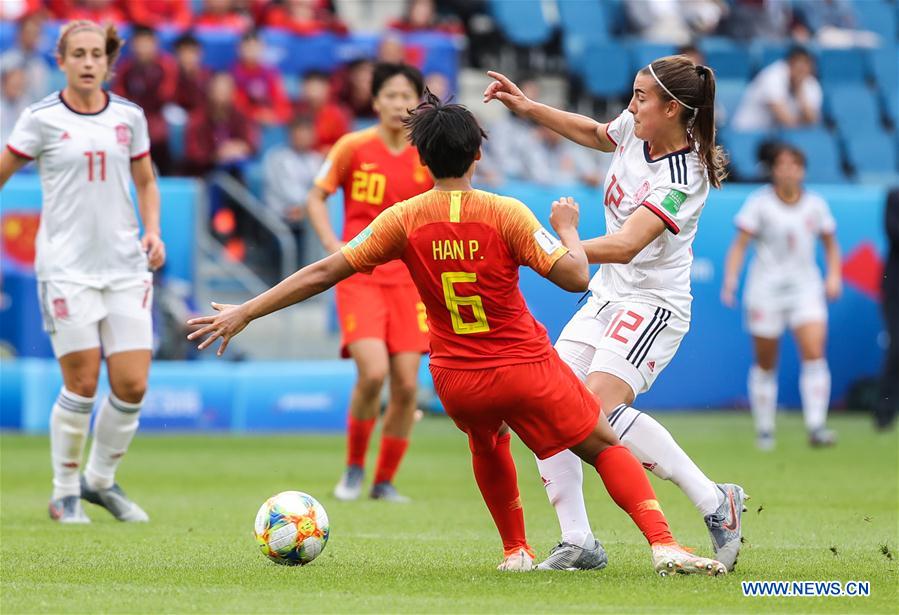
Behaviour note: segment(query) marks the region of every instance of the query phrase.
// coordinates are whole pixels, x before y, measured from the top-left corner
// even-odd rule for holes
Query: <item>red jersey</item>
[[[407,266],[425,305],[430,333],[430,363],[435,366],[456,369],[481,369],[544,360],[551,354],[552,348],[546,330],[530,313],[518,287],[519,266],[529,266],[543,276],[547,275],[556,261],[567,253],[567,249],[540,224],[532,212],[520,201],[477,190],[448,192],[432,190],[388,209],[341,250],[355,271],[365,272],[392,259],[401,259]]]
[[[338,140],[330,151],[315,181],[315,185],[330,194],[342,187],[344,196],[344,220],[343,241],[348,241],[357,235],[373,221],[380,213],[394,204],[425,192],[434,185],[426,168],[421,164],[417,149],[409,145],[399,154],[392,153],[378,135],[377,126],[345,135]],[[371,281],[382,284],[410,284],[409,271],[399,262],[388,263],[373,270]]]

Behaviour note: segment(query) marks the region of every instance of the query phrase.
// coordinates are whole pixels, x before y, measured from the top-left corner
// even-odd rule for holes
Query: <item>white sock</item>
[[[703,516],[713,513],[720,504],[722,496],[715,483],[708,479],[704,474],[677,444],[669,432],[649,415],[622,404],[608,416],[609,422],[618,437],[631,451],[644,466],[660,478],[670,480],[680,487]]]
[[[562,535],[562,541],[579,546],[593,546],[594,537],[587,516],[583,493],[583,469],[581,459],[568,449],[544,460],[537,459],[537,465],[545,486],[547,495],[557,514]]]
[[[831,376],[826,359],[815,360],[802,362],[801,367],[799,384],[806,429],[811,432],[824,427],[826,422],[830,398],[831,384]]]
[[[748,388],[751,412],[755,422],[755,428],[757,433],[773,434],[775,430],[775,422],[777,403],[778,385],[776,371],[765,370],[754,364],[750,369],[748,377]]]
[[[80,494],[79,474],[85,441],[89,430],[91,415],[95,398],[88,398],[72,393],[63,386],[51,410],[50,425],[51,458],[53,471],[53,499]]]
[[[92,489],[107,489],[114,484],[116,470],[122,458],[126,452],[139,424],[139,412],[143,403],[130,403],[119,400],[111,391],[100,408],[94,429],[94,439],[85,472],[85,480]]]

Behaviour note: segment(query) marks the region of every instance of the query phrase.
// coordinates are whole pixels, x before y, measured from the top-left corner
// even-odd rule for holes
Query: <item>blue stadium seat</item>
[[[863,29],[876,32],[881,36],[884,42],[897,41],[897,8],[882,0],[856,0],[853,4],[859,26]]]
[[[844,181],[845,177],[841,166],[839,153],[833,136],[824,129],[813,128],[784,131],[778,137],[784,141],[792,144],[804,152],[807,160],[807,169],[806,176],[809,182],[831,183]]]
[[[867,133],[874,132],[880,128],[880,111],[875,94],[865,85],[849,83],[843,83],[825,88],[825,109],[829,117],[836,125],[841,134],[848,135],[852,132],[862,132]]]
[[[762,41],[753,43],[750,49],[751,55],[755,57],[757,70],[763,69],[776,61],[784,59],[787,54],[788,48],[787,44],[773,41]]]
[[[822,84],[851,82],[856,83],[864,83],[866,75],[866,62],[864,52],[859,49],[824,49],[818,55],[817,61],[818,71]]]
[[[885,45],[868,51],[868,72],[877,84],[881,96],[888,97],[890,92],[895,92],[899,87],[899,49],[894,45]]]
[[[15,44],[18,29],[16,21],[10,21],[4,20],[0,22],[0,52],[4,51]]]
[[[658,43],[649,43],[638,40],[632,40],[627,43],[630,49],[632,62],[631,66],[634,73],[645,67],[651,62],[661,57],[672,55],[676,53],[677,49],[674,45]]]
[[[896,143],[892,135],[880,132],[847,136],[846,143],[846,151],[849,162],[860,177],[866,174],[892,174],[898,172],[897,161]]]
[[[717,79],[732,79],[747,80],[750,76],[752,65],[750,57],[745,48],[740,46],[728,39],[717,39],[701,42],[700,47],[706,59],[706,64],[712,68],[715,72]]]
[[[237,49],[239,41],[239,34],[233,30],[203,27],[195,29],[194,34],[200,42],[203,49],[203,63],[214,71],[229,70],[237,59]]]
[[[716,99],[717,107],[716,111],[722,111],[723,115],[718,121],[728,122],[733,118],[745,91],[747,83],[744,79],[721,79],[716,82]]]
[[[625,96],[631,91],[633,83],[633,73],[630,65],[628,52],[620,45],[614,44],[593,43],[588,45],[584,55],[584,71],[583,75],[585,87],[590,94],[596,97],[603,98]]]
[[[552,35],[552,29],[543,12],[542,2],[521,2],[517,0],[490,0],[490,10],[507,39],[516,45],[523,47],[533,47],[542,45],[548,42]]]
[[[719,138],[729,156],[731,169],[739,180],[758,180],[761,176],[761,170],[758,163],[758,148],[770,135],[766,132],[741,132],[730,130],[722,130],[719,134]]]
[[[260,153],[263,154],[274,147],[282,145],[287,142],[287,129],[285,126],[273,125],[265,125],[261,127],[260,142]]]
[[[607,41],[612,34],[607,11],[599,0],[558,0],[558,6],[561,26],[563,34],[563,50],[571,72],[581,75],[583,67],[583,56],[589,41]]]

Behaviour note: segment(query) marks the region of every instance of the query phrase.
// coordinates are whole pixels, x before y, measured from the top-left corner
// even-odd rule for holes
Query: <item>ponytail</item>
[[[692,126],[691,137],[698,146],[699,156],[707,170],[710,183],[714,188],[720,188],[722,182],[727,176],[726,166],[727,162],[726,156],[721,146],[716,144],[715,106],[716,85],[715,77],[711,68],[703,65],[696,65],[696,71],[700,81],[700,98],[702,102],[697,108],[695,118]]]

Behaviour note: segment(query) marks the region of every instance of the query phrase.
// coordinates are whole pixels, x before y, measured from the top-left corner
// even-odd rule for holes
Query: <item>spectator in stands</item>
[[[332,0],[339,18],[354,32],[382,32],[388,24],[402,16],[405,2],[401,0]]]
[[[528,121],[510,113],[491,125],[489,129],[489,148],[491,152],[491,157],[495,163],[495,171],[508,178],[525,178],[524,158],[521,153],[534,146],[534,125]],[[531,100],[539,100],[541,96],[540,88],[536,79],[524,78],[518,82],[520,90]]]
[[[401,18],[393,20],[388,26],[392,29],[407,32],[432,31],[454,34],[462,34],[463,30],[461,23],[453,17],[444,17],[438,14],[437,8],[434,0],[408,0],[405,12]]]
[[[365,57],[351,61],[332,75],[332,92],[335,100],[349,110],[355,118],[374,119],[375,113],[372,104],[371,88],[373,69],[373,63]]]
[[[264,45],[256,31],[250,31],[242,37],[238,53],[238,61],[232,70],[238,94],[237,103],[242,113],[262,124],[285,124],[291,115],[291,105],[284,88],[281,76],[274,68],[263,64]]]
[[[246,117],[235,107],[235,81],[230,74],[222,72],[214,75],[209,84],[207,105],[195,111],[191,116],[187,125],[185,143],[185,158],[188,172],[193,175],[203,175],[217,167],[232,167],[243,162],[255,153],[258,140],[256,128],[252,120]]]
[[[202,65],[202,48],[199,42],[193,35],[188,33],[179,37],[174,44],[174,50],[177,67],[177,84],[173,101],[186,111],[190,113],[205,105],[207,88],[211,77],[211,71]]]
[[[751,40],[756,38],[779,39],[787,37],[794,22],[792,6],[790,2],[765,0],[732,0],[729,15],[723,27],[724,33],[741,40]]]
[[[235,4],[232,0],[204,0],[201,12],[195,16],[194,25],[202,27],[206,26],[230,29],[241,33],[251,27],[252,21],[250,17],[236,9]]]
[[[727,10],[727,5],[721,0],[624,0],[625,9],[632,27],[637,35],[650,41],[683,44],[688,43],[694,35],[708,34],[715,30]]]
[[[809,52],[802,47],[795,47],[790,50],[786,59],[777,61],[760,71],[748,86],[734,116],[731,126],[739,131],[766,131],[777,127],[792,128],[817,125],[820,119],[823,96],[821,87],[814,73],[814,62]]]
[[[51,0],[50,5],[51,10],[58,20],[90,20],[100,24],[111,22],[115,24],[124,24],[128,22],[127,16],[117,5],[116,0]]]
[[[151,155],[161,174],[169,174],[172,170],[169,143],[168,125],[163,115],[163,107],[173,100],[177,83],[177,66],[172,58],[160,52],[159,44],[155,31],[151,28],[139,25],[134,27],[129,44],[131,56],[121,62],[116,74],[114,90],[142,107],[147,118],[151,147]]]
[[[849,0],[795,0],[796,22],[793,29],[794,38],[802,40],[814,39],[818,43],[825,46],[876,46],[880,38],[874,33],[858,29],[854,7]]]
[[[48,64],[40,50],[40,46],[44,17],[42,12],[34,12],[24,16],[19,22],[16,44],[0,55],[0,67],[11,66],[20,66],[26,74],[26,92],[25,97],[31,102],[36,102],[49,93],[49,77]]]
[[[22,64],[2,62],[0,66],[0,146],[5,146],[16,122],[21,114],[33,101],[27,97],[27,75]]]
[[[587,149],[563,137],[559,134],[543,126],[537,126],[532,133],[534,137],[531,146],[522,151],[524,177],[539,184],[554,186],[568,186],[576,184],[585,184],[594,188],[601,184],[610,163],[611,156]]]
[[[404,63],[419,68],[422,66],[424,58],[424,51],[422,47],[418,46],[406,46],[401,35],[396,32],[387,31],[383,36],[378,47],[377,61],[387,63]]]
[[[425,75],[425,85],[427,89],[441,100],[448,100],[453,94],[451,85],[449,80],[443,73],[437,72],[433,72]]]
[[[14,21],[21,20],[30,15],[43,11],[43,3],[39,0],[4,0],[0,5],[0,21]]]
[[[130,19],[133,23],[155,28],[170,27],[180,30],[189,29],[193,17],[191,11],[189,0],[134,0],[124,3]]]
[[[324,0],[284,0],[281,5],[273,5],[267,10],[262,22],[267,26],[285,30],[301,36],[308,36],[330,31],[343,34],[347,32],[346,26],[339,21],[330,11],[328,2]]]
[[[705,55],[696,44],[691,42],[678,48],[676,52],[677,55],[683,55],[687,57],[697,65],[706,65]]]
[[[263,163],[264,183],[264,200],[267,206],[277,213],[290,229],[295,239],[297,251],[298,267],[306,261],[304,251],[304,239],[306,224],[306,197],[324,161],[324,156],[314,149],[316,138],[314,122],[310,115],[298,115],[290,122],[289,143],[275,148],[266,153]]]
[[[337,140],[351,129],[351,115],[349,111],[331,99],[330,84],[330,77],[326,72],[310,71],[303,77],[301,97],[296,106],[297,114],[311,116],[314,127],[315,137],[314,148],[321,153],[326,153]]]

